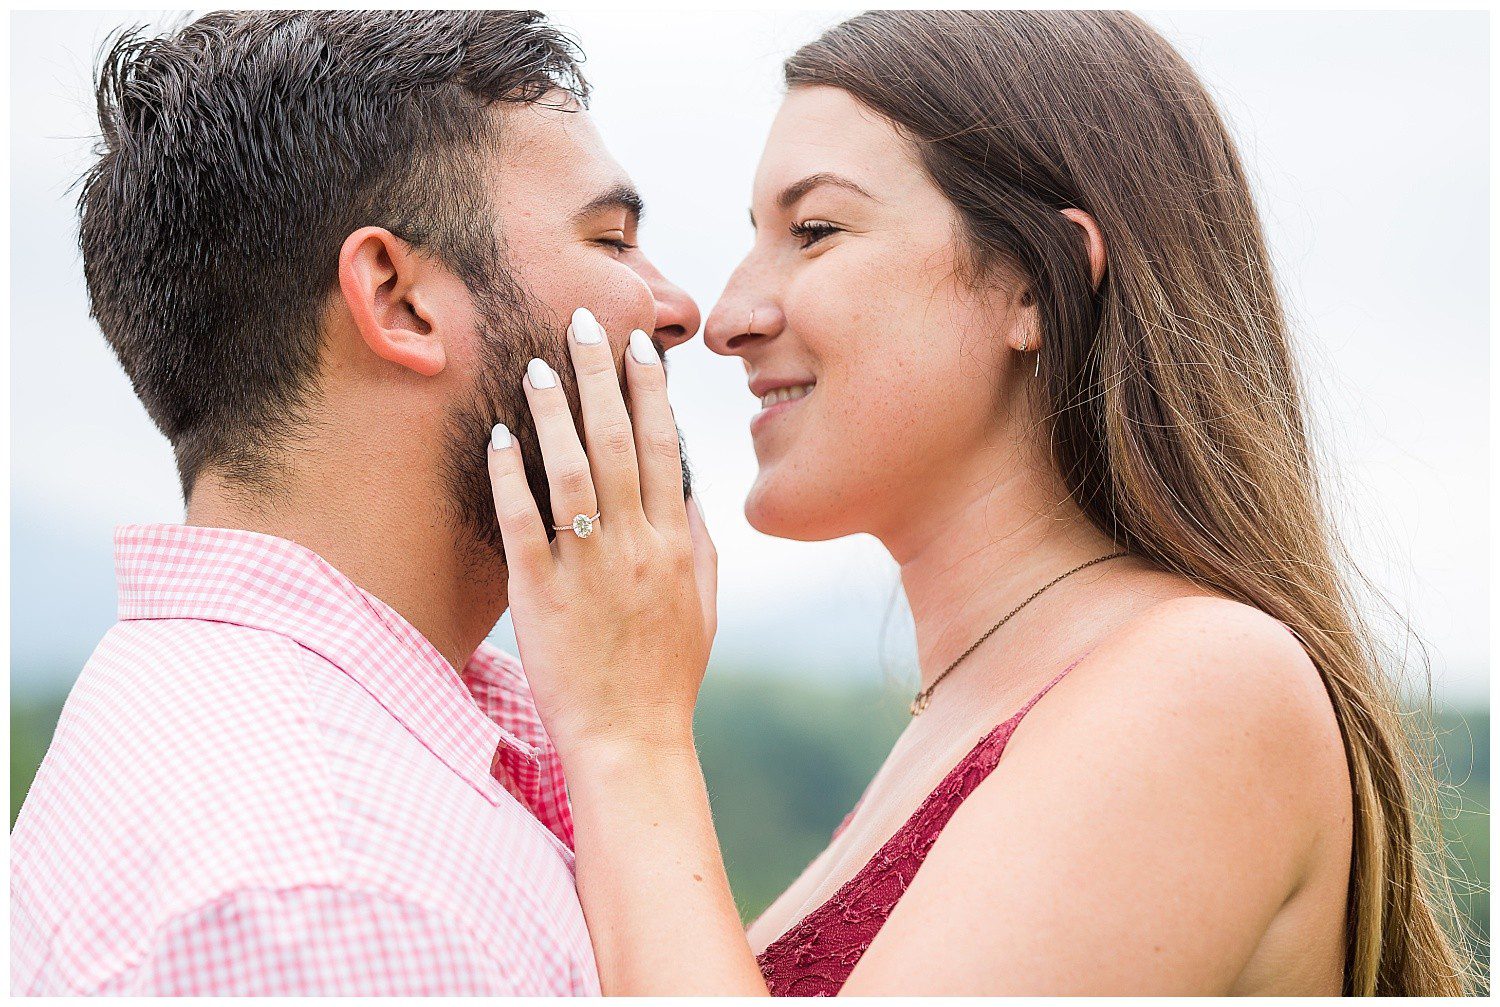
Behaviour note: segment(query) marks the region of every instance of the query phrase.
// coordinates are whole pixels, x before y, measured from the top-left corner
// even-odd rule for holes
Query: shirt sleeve
[[[236,891],[177,917],[157,935],[145,958],[119,991],[139,995],[544,995],[568,992],[552,988],[547,976],[556,973],[539,962],[502,961],[462,928],[421,905],[382,893],[325,886],[303,886],[285,889]]]

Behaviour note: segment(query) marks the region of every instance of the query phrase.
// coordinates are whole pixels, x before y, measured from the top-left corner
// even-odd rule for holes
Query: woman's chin
[[[817,488],[805,488],[800,491],[795,486],[778,486],[774,479],[768,480],[764,472],[748,493],[744,507],[745,517],[752,528],[769,536],[796,541],[820,541],[838,537],[850,532],[833,530],[831,524],[839,515],[822,513]]]

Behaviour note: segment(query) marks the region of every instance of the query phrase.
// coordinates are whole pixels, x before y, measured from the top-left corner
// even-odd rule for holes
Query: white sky
[[[1480,14],[1173,14],[1147,15],[1200,71],[1231,122],[1251,171],[1314,394],[1314,419],[1337,463],[1331,479],[1357,560],[1430,645],[1437,691],[1470,699],[1488,694],[1488,22]],[[15,14],[12,21],[13,649],[17,687],[67,684],[114,616],[110,531],[115,523],[182,519],[169,448],[150,423],[87,315],[69,186],[87,164],[92,131],[89,67],[107,30],[150,13]],[[779,96],[780,59],[842,15],[828,12],[558,12],[554,17],[579,35],[596,92],[592,111],[616,157],[634,176],[651,207],[643,238],[654,261],[708,310],[750,240],[746,207],[750,179]],[[881,644],[897,576],[879,547],[865,536],[816,545],[772,540],[749,529],[739,510],[755,469],[746,423],[755,409],[738,362],[716,357],[696,341],[673,352],[672,391],[721,559],[721,627],[715,665],[777,674],[879,678],[912,665],[902,618]]]

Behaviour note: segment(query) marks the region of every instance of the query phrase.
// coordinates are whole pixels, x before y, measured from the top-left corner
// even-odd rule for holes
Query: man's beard
[[[583,438],[576,379],[561,322],[509,278],[500,282],[469,283],[478,318],[476,378],[471,394],[451,411],[445,428],[443,450],[444,490],[461,557],[476,576],[497,575],[504,562],[503,543],[497,520],[487,458],[488,444],[494,423],[505,423],[522,451],[527,482],[550,540],[555,535],[552,508],[545,469],[521,378],[529,361],[537,356],[551,365],[568,397],[581,442]],[[679,429],[684,499],[691,495],[691,474]],[[622,388],[629,407],[629,388]]]

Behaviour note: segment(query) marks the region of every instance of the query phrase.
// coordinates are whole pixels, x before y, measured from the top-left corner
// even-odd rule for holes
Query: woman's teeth
[[[774,389],[760,398],[763,409],[768,408],[781,402],[799,399],[808,395],[814,386],[810,384]]]

